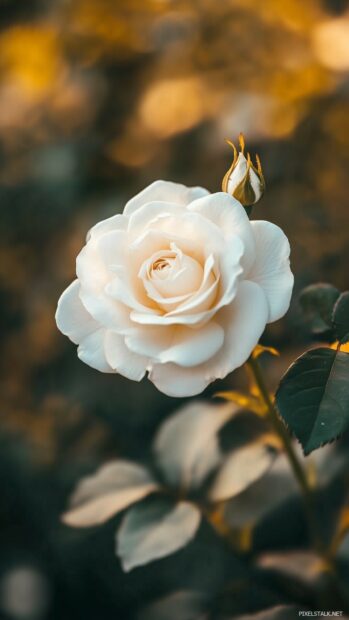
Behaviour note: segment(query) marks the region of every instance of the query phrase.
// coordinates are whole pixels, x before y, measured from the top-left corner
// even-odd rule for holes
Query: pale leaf
[[[210,404],[200,401],[194,401],[183,407],[174,415],[167,419],[161,427],[155,439],[154,450],[159,464],[168,482],[181,488],[197,487],[204,479],[219,463],[221,457],[217,439],[217,434],[222,426],[238,412],[238,408],[233,403],[219,404]]]
[[[276,450],[269,444],[260,439],[260,440],[246,446],[236,449],[228,454],[217,474],[209,493],[209,499],[212,501],[223,501],[240,493],[266,473],[271,466],[276,456]]]
[[[128,571],[135,567],[147,564],[152,561],[169,555],[183,547],[192,539],[198,528],[201,518],[200,512],[196,506],[188,502],[171,503],[160,498],[150,502],[143,502],[131,508],[126,514],[117,534],[117,555],[120,557],[124,571]]]
[[[82,479],[78,484],[70,500],[70,509],[62,517],[63,521],[68,525],[76,527],[87,527],[100,524],[104,522],[133,503],[159,489],[158,485],[147,470],[141,466],[131,462],[118,460],[103,466],[94,474]]]

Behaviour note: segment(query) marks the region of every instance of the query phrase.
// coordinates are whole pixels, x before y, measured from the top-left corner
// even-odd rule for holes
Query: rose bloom
[[[157,180],[127,203],[123,212],[99,223],[90,230],[86,243],[76,260],[77,278],[63,293],[58,303],[56,318],[59,329],[78,345],[78,356],[85,363],[102,372],[116,372],[132,380],[140,381],[146,374],[159,390],[170,396],[184,397],[200,393],[212,381],[223,378],[246,361],[268,323],[280,319],[288,309],[294,280],[289,265],[289,241],[279,227],[267,221],[250,221],[240,203],[226,192],[211,193],[200,187],[189,188],[183,185]]]

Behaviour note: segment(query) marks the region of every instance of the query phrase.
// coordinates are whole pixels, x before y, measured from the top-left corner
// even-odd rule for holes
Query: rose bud
[[[241,150],[238,154],[236,147],[231,141],[227,140],[227,143],[234,149],[234,158],[232,164],[223,179],[222,184],[223,191],[228,193],[234,197],[245,207],[250,207],[258,202],[262,198],[265,188],[265,183],[259,158],[256,154],[256,166],[253,164],[249,153],[247,153],[247,159],[244,154],[245,144],[243,135],[240,133],[239,142]]]

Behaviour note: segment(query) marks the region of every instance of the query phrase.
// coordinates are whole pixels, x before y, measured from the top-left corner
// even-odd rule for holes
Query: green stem
[[[280,418],[276,408],[271,398],[263,376],[261,368],[257,359],[251,356],[247,363],[252,373],[260,394],[260,397],[266,408],[269,421],[274,430],[280,439],[302,494],[307,519],[309,526],[309,531],[312,538],[314,547],[319,554],[328,561],[328,554],[324,547],[320,534],[319,534],[313,495],[307,476],[297,455],[294,449],[291,438],[286,427]]]

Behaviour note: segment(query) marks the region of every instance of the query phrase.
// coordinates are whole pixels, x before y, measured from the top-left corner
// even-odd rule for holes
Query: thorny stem
[[[259,392],[259,396],[266,408],[268,420],[281,441],[285,452],[287,456],[295,477],[299,485],[302,495],[304,504],[305,512],[309,527],[309,532],[312,539],[314,548],[321,557],[326,561],[327,565],[331,564],[328,552],[323,544],[317,521],[313,493],[306,474],[292,444],[291,439],[285,426],[281,420],[267,388],[258,359],[252,356],[248,359],[247,363],[252,373]]]

